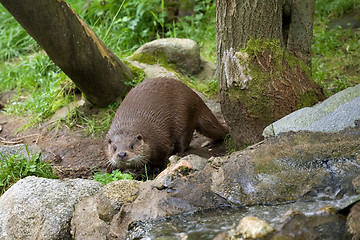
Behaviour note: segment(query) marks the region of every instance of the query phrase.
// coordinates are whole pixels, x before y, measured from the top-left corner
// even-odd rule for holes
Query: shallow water
[[[290,209],[300,211],[307,215],[313,214],[322,207],[329,206],[333,206],[339,208],[343,208],[354,201],[359,196],[353,196],[351,197],[345,196],[341,199],[333,200],[318,200],[324,198],[323,194],[315,201],[300,201],[276,205],[260,205],[235,209],[211,210],[193,214],[183,214],[168,218],[161,219],[151,223],[140,223],[132,229],[127,239],[151,240],[156,239],[188,239],[186,240],[212,239],[218,234],[230,229],[234,226],[237,225],[241,218],[248,216],[254,216],[267,221],[274,227],[281,217]]]

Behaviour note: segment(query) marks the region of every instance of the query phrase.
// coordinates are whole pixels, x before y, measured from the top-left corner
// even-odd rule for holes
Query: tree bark
[[[262,131],[268,125],[282,117],[301,107],[311,105],[324,98],[322,89],[313,82],[311,76],[311,57],[310,53],[315,0],[217,0],[217,64],[221,105],[225,120],[229,126],[231,134],[237,146],[242,147],[262,140]]]
[[[90,28],[71,8],[64,0],[0,0],[0,2],[13,16],[22,26],[42,47],[47,53],[51,60],[62,69],[64,73],[68,75],[86,96],[90,102],[102,107],[106,106],[114,101],[120,96],[125,94],[130,87],[125,83],[131,81],[132,77],[131,70],[123,63],[119,59],[95,34]]]

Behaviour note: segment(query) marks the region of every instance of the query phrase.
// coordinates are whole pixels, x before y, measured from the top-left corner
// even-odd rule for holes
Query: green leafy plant
[[[131,174],[123,173],[118,169],[116,170],[114,170],[111,174],[107,173],[103,173],[102,171],[98,172],[96,172],[95,171],[93,180],[97,181],[105,185],[111,182],[120,180],[127,179],[132,180],[133,178]]]
[[[31,155],[27,146],[25,144],[26,155],[20,154],[20,149],[14,154],[6,154],[4,155],[0,153],[0,196],[10,187],[19,180],[28,176],[35,176],[54,179],[58,178],[52,166],[42,161],[38,154]]]

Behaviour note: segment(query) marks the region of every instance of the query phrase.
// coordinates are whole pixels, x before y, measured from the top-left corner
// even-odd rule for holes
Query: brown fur
[[[105,150],[109,163],[113,167],[122,169],[137,168],[142,168],[146,164],[156,167],[163,167],[170,155],[176,153],[180,154],[184,152],[190,143],[195,129],[200,133],[214,140],[222,140],[229,130],[218,121],[211,111],[197,94],[182,82],[178,80],[167,78],[153,78],[144,81],[130,91],[119,107],[116,113],[106,138],[106,145]]]

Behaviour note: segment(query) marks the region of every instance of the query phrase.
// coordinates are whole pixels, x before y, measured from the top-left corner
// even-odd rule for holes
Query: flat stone
[[[337,132],[349,127],[355,127],[360,119],[360,85],[348,88],[332,96],[323,102],[312,107],[306,107],[294,112],[271,124],[264,129],[263,133],[263,137],[276,136],[281,133],[292,131],[300,131],[305,130],[315,132]]]

